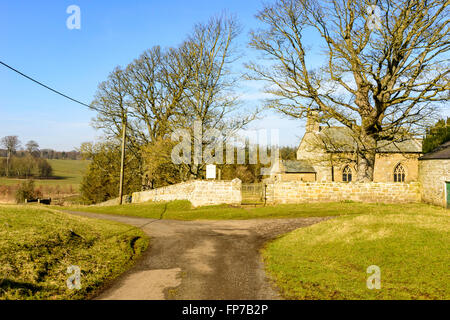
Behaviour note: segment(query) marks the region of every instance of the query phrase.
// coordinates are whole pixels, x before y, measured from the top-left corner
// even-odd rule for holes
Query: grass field
[[[76,201],[78,200],[78,196],[83,175],[87,169],[89,164],[89,160],[48,160],[53,169],[53,178],[49,179],[34,179],[35,185],[44,196],[54,199],[62,199],[71,200],[67,197],[71,197]],[[0,177],[0,202],[7,203],[14,203],[16,191],[21,183],[25,179],[20,179]]]
[[[181,220],[192,220],[203,219],[212,220],[235,219],[278,218],[313,217],[351,215],[366,213],[378,213],[383,214],[407,212],[428,212],[435,207],[424,204],[407,204],[401,205],[350,203],[323,203],[291,204],[261,207],[234,207],[227,205],[210,206],[193,208],[189,201],[174,201],[169,203],[159,202],[151,202],[139,204],[132,204],[109,206],[89,206],[67,207],[67,210],[80,211],[117,215],[136,216],[146,218],[158,219],[162,216],[163,219]]]
[[[80,184],[85,171],[86,171],[89,164],[89,160],[48,160],[53,169],[53,174],[54,178],[48,179],[35,179],[36,186],[60,185],[62,186],[71,185],[74,189],[78,190]],[[16,185],[20,183],[23,179],[8,178],[4,177],[0,177],[0,185]]]
[[[0,206],[0,299],[83,299],[89,297],[107,281],[117,276],[131,266],[134,261],[147,246],[148,240],[142,231],[136,228],[113,222],[90,219],[73,216],[55,210],[34,206]],[[81,290],[68,290],[66,283],[68,277],[67,268],[72,265],[81,267]]]
[[[417,205],[397,206],[393,205],[391,210],[375,210],[370,206],[359,215],[343,216],[303,229],[299,229],[268,244],[263,251],[263,255],[267,271],[280,289],[284,297],[291,299],[450,299],[450,211],[426,205]],[[365,272],[370,265],[375,265],[381,268],[381,290],[368,290],[366,283],[367,279],[370,275]]]

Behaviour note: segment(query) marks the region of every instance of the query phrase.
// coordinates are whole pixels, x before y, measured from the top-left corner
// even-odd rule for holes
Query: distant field
[[[61,177],[64,182],[68,184],[80,184],[83,176],[86,171],[90,161],[88,160],[49,160],[49,162],[53,168],[53,175],[56,177]],[[60,179],[56,181],[61,181]]]
[[[0,299],[83,299],[91,297],[105,282],[117,276],[129,268],[148,245],[148,239],[140,229],[115,222],[84,218],[70,215],[47,208],[29,205],[27,206],[0,206]],[[81,290],[69,290],[66,283],[68,278],[67,269],[70,265],[79,266],[81,270]]]
[[[86,171],[90,161],[88,160],[48,160],[53,169],[53,174],[54,178],[50,179],[35,179],[36,186],[55,185],[71,185],[78,190],[80,184],[85,171]],[[15,185],[20,183],[24,179],[19,179],[0,177],[0,185]]]
[[[78,195],[82,178],[88,167],[90,160],[48,160],[53,169],[53,177],[50,179],[35,179],[35,186],[38,187],[45,197],[56,198],[66,198],[69,196],[73,196]],[[0,202],[6,203],[10,203],[14,202],[15,194],[19,184],[25,180],[21,179],[0,177]]]

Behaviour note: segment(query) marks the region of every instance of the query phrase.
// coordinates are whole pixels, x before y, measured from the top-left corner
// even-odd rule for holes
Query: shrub
[[[48,178],[52,176],[52,172],[53,170],[51,166],[46,159],[38,159],[37,162],[38,176],[44,178]]]
[[[17,157],[12,157],[10,161],[9,176],[14,177],[23,177],[27,178],[32,176],[35,169],[35,163],[34,159],[30,156],[29,156],[21,158]]]
[[[42,196],[41,192],[40,191],[35,189],[35,185],[33,180],[27,180],[22,182],[19,186],[18,190],[16,192],[16,201],[17,203],[21,203],[25,202],[25,199],[34,199]]]
[[[119,187],[120,158],[120,146],[108,142],[104,142],[91,147],[89,154],[92,160],[90,163],[87,171],[83,178],[80,189],[83,199],[87,203],[97,203],[109,200],[118,196]],[[127,153],[124,184],[124,194],[129,194],[135,191],[141,190],[142,183],[139,159],[130,153]]]

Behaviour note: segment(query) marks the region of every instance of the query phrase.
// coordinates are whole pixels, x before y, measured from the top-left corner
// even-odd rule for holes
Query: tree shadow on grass
[[[42,180],[67,180],[71,177],[61,176],[51,176],[49,177],[36,177],[33,179]]]
[[[39,291],[43,290],[43,287],[35,285],[30,283],[24,282],[18,282],[13,280],[7,279],[0,279],[0,289],[4,290],[5,291],[15,290],[26,291],[32,294],[34,294]]]

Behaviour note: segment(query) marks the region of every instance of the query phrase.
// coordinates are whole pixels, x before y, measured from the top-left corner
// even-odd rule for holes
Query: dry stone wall
[[[415,182],[410,183],[327,183],[289,181],[268,183],[266,189],[267,204],[307,203],[312,202],[332,202],[349,201],[373,203],[412,203],[421,201],[421,191],[420,184]],[[150,201],[163,201],[188,200],[195,206],[199,206],[223,204],[231,204],[238,205],[242,203],[241,184],[239,178],[232,181],[192,181],[178,184],[143,192],[133,193],[132,203],[140,203]]]
[[[408,203],[421,201],[420,187],[420,183],[327,183],[283,182],[276,182],[274,183],[268,183],[266,191],[267,203],[277,204],[319,202],[332,202],[349,201],[373,203]]]
[[[140,203],[150,201],[162,201],[185,200],[189,200],[193,206],[199,206],[225,204],[241,204],[242,199],[241,194],[241,182],[238,178],[232,181],[209,181],[203,180],[191,181],[152,190],[141,192],[133,193],[132,200],[133,203]]]

